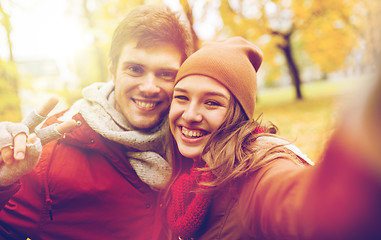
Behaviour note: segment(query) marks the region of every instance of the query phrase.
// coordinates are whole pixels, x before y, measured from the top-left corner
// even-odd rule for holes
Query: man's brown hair
[[[132,41],[137,41],[137,48],[150,48],[161,42],[172,43],[182,52],[182,62],[193,52],[193,42],[189,24],[180,18],[180,14],[170,11],[167,7],[161,6],[152,6],[142,5],[133,10],[123,19],[114,32],[111,44],[109,55],[112,65],[112,71],[114,74],[118,63],[121,52],[125,44]]]

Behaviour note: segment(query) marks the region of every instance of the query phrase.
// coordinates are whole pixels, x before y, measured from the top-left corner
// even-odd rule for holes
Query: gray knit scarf
[[[127,150],[126,154],[132,167],[143,182],[147,184],[153,189],[162,189],[170,179],[171,173],[171,168],[167,161],[163,158],[165,151],[164,141],[168,125],[166,120],[159,126],[153,129],[150,133],[138,131],[132,128],[123,115],[115,109],[115,104],[114,85],[111,81],[107,83],[95,83],[83,89],[83,99],[77,101],[61,119],[69,119],[77,113],[80,113],[92,129],[104,137],[112,141],[120,143],[132,151]]]

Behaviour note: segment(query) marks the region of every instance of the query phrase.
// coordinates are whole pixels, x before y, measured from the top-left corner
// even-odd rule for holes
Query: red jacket
[[[73,118],[82,123],[64,138],[50,143],[44,146],[40,161],[34,170],[22,178],[20,182],[6,188],[0,189],[0,204],[6,204],[0,214],[0,237],[7,239],[55,239],[154,239],[152,235],[156,226],[160,227],[160,219],[155,216],[157,193],[139,179],[125,157],[125,147],[102,137],[89,127],[79,113]],[[48,119],[47,124],[55,123],[57,116]]]

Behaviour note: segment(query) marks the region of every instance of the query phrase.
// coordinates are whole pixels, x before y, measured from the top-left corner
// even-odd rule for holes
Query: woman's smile
[[[179,127],[181,134],[182,134],[181,139],[184,143],[193,144],[197,144],[205,139],[205,137],[210,133],[208,132],[203,130],[197,129],[191,129],[184,127],[179,126],[181,127]]]

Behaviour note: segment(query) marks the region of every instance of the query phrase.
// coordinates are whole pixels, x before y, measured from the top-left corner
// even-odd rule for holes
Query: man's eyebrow
[[[124,67],[128,65],[135,65],[143,68],[147,68],[146,67],[145,65],[135,61],[125,61],[121,63],[123,67]],[[168,71],[177,72],[179,71],[179,67],[172,67],[168,66],[170,67],[163,67],[155,69],[153,70],[158,71]]]
[[[123,63],[122,61],[122,66],[130,65],[130,64],[142,67],[143,67],[145,66],[137,62],[133,61],[124,61]]]

